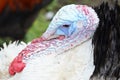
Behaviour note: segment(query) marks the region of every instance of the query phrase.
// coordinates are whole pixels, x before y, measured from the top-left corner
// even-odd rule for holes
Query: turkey
[[[11,49],[9,44],[7,48],[5,45],[5,48],[1,50],[1,55],[5,57],[1,58],[0,57],[2,67],[0,67],[1,72],[0,74],[3,76],[0,76],[3,80],[7,79],[10,80],[15,80],[19,78],[23,79],[24,80],[29,80],[28,76],[31,76],[30,79],[37,80],[37,78],[39,78],[38,80],[49,80],[47,79],[56,80],[104,80],[119,80],[120,78],[120,52],[119,50],[120,46],[119,37],[120,39],[120,28],[119,30],[120,22],[120,8],[119,4],[120,4],[119,0],[105,0],[105,2],[102,1],[104,0],[101,0],[101,1],[101,3],[99,3],[99,6],[95,6],[94,8],[100,20],[98,27],[95,30],[95,34],[93,29],[93,32],[92,30],[93,36],[92,38],[92,36],[86,40],[82,42],[81,43],[81,44],[69,50],[64,52],[65,53],[60,54],[54,58],[53,57],[50,53],[49,56],[50,57],[44,56],[43,55],[40,59],[38,58],[33,58],[29,56],[27,56],[28,60],[28,63],[26,59],[27,58],[22,58],[23,61],[20,61],[25,63],[25,67],[22,67],[22,71],[21,69],[19,73],[19,71],[13,70],[14,76],[9,76],[9,74],[8,69],[11,64],[11,63],[16,56],[19,55],[18,53],[25,48],[28,44],[20,43],[22,44],[17,45],[14,43],[13,42],[13,47],[16,46],[16,48],[22,45],[24,47],[22,47],[18,49],[22,49],[17,52],[17,48],[15,53],[15,51],[16,50],[11,47]],[[56,32],[55,29],[51,33],[50,31],[50,35],[44,36],[46,37],[36,39],[32,41],[32,44],[35,44],[39,42],[43,42],[46,40],[53,40],[53,38],[59,40],[59,39],[58,35],[50,36],[54,33],[53,32],[57,33],[62,29],[60,28],[57,30]],[[66,40],[64,38],[69,37],[68,33],[67,31],[67,36],[64,34],[65,35],[62,39],[62,41]],[[16,55],[12,56],[10,55],[6,52],[14,53]],[[68,25],[63,25],[65,26],[65,28],[70,26]],[[85,66],[86,62],[88,65],[89,66]],[[47,30],[45,33],[49,33]],[[73,29],[75,28],[74,27],[70,27]],[[38,71],[38,66],[39,68],[40,71]],[[7,62],[2,62],[3,60]],[[50,27],[48,30],[51,29]],[[32,72],[28,71],[31,70]],[[64,50],[63,48],[62,52]],[[59,50],[56,51],[59,52]],[[98,0],[95,1],[100,1]],[[74,34],[74,29],[73,31]],[[70,33],[72,32],[71,30]],[[80,71],[83,70],[85,71]],[[48,66],[49,64],[49,68]]]
[[[8,45],[8,47],[7,48],[6,44],[3,50],[2,48],[0,53],[2,57],[0,58],[2,63],[0,65],[0,71],[1,77],[0,75],[1,80],[51,80],[89,80],[91,76],[93,73],[95,67],[93,64],[93,56],[92,43],[92,39],[91,39],[98,25],[99,21],[99,19],[96,13],[92,8],[85,5],[80,5],[70,4],[72,5],[67,5],[63,7],[58,11],[49,25],[48,28],[43,34],[40,38],[35,39],[29,43],[27,44],[23,43],[23,42],[19,44],[15,43]],[[8,52],[10,49],[10,53]],[[14,55],[9,55],[12,54]]]

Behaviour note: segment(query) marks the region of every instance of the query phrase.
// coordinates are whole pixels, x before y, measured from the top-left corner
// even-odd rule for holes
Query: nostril
[[[62,26],[64,27],[69,27],[71,25],[66,25],[68,24],[64,25]]]

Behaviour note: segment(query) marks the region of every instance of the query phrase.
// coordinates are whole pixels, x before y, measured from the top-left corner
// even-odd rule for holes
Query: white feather
[[[1,48],[0,55],[0,80],[8,80],[6,79],[10,77],[10,76],[8,72],[8,68],[13,59],[15,58],[22,49],[26,47],[26,44],[23,42],[18,43],[17,41],[16,41],[12,43],[10,42],[8,46],[5,42],[3,45],[3,48]]]

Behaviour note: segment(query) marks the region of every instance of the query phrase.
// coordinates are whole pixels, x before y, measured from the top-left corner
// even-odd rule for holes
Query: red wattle
[[[9,69],[10,76],[11,75],[15,75],[16,71],[18,73],[22,71],[24,69],[25,65],[24,61],[23,63],[22,61],[22,57],[18,56],[13,60],[13,61],[10,66]]]
[[[17,73],[15,72],[14,71],[14,70],[12,66],[10,66],[9,69],[9,74],[11,75],[15,75]]]

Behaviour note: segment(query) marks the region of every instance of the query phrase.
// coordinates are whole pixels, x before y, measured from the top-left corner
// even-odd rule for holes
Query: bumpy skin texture
[[[62,25],[73,25],[75,22],[80,21],[81,21],[83,26],[87,26],[85,27],[88,28],[92,30],[94,29],[94,30],[96,29],[96,25],[98,25],[99,19],[92,16],[97,16],[92,8],[85,5],[81,5],[80,7],[80,5],[76,5],[76,7],[73,3],[72,5],[68,5],[63,7],[58,11],[49,25],[49,26],[48,28],[42,36],[44,39],[48,39],[53,35],[54,35],[57,29]],[[76,25],[73,26],[77,26],[77,22]],[[87,27],[90,26],[92,27]],[[71,10],[72,9],[74,10]],[[88,17],[85,17],[86,16]]]

